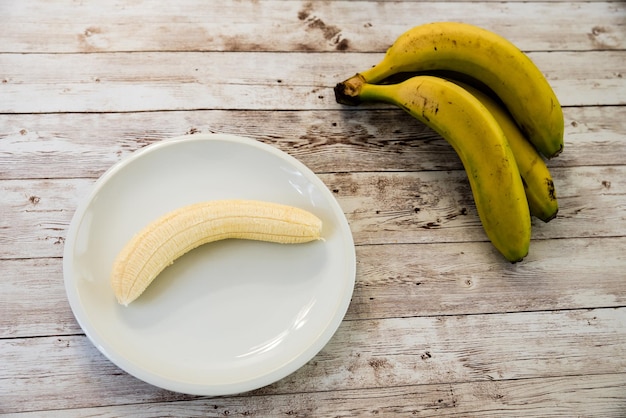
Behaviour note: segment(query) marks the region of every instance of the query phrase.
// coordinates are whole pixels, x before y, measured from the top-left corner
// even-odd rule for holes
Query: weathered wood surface
[[[621,1],[576,2],[530,2],[522,1],[502,2],[468,1],[463,4],[456,2],[380,2],[356,1],[343,2],[291,1],[223,2],[218,5],[198,0],[154,6],[143,2],[127,2],[92,4],[68,0],[52,2],[37,0],[14,5],[6,3],[0,7],[4,20],[0,30],[1,50],[7,52],[64,52],[159,51],[274,51],[283,52],[306,51],[384,51],[397,36],[411,26],[438,20],[460,20],[483,26],[488,26],[515,42],[522,50],[589,50],[624,49],[626,41],[623,25],[626,6]],[[46,42],[33,42],[40,37]],[[562,35],[565,27],[568,35]]]
[[[117,112],[137,112],[167,110],[228,109],[274,110],[279,109],[338,109],[332,90],[336,83],[379,61],[383,54],[321,53],[289,53],[293,60],[285,62],[283,55],[274,57],[264,52],[235,53],[229,54],[218,52],[149,52],[141,53],[71,54],[7,54],[2,59],[3,66],[12,70],[6,71],[0,87],[3,97],[0,106],[0,113]],[[624,105],[626,100],[621,93],[626,87],[626,76],[622,76],[626,59],[626,50],[618,51],[562,52],[528,52],[529,56],[546,74],[563,106]]]
[[[4,158],[0,159],[0,179],[96,178],[117,161],[146,145],[189,133],[199,132],[206,133],[217,132],[251,137],[276,147],[296,157],[317,173],[348,172],[461,170],[461,164],[451,147],[431,130],[397,109],[365,110],[360,108],[336,110],[285,110],[273,111],[217,110],[174,112],[35,114],[0,114],[0,136]],[[565,145],[567,152],[549,162],[550,167],[610,166],[623,164],[626,147],[622,132],[626,131],[626,120],[621,106],[565,107]]]
[[[533,256],[523,265],[499,269],[499,261],[487,243],[467,243],[462,245],[463,254],[459,254],[460,245],[447,243],[387,245],[358,245],[357,250],[359,274],[352,303],[346,316],[346,320],[356,320],[413,316],[458,315],[620,307],[626,305],[626,294],[622,291],[625,237],[605,238],[600,239],[580,238],[533,241]],[[59,258],[29,258],[24,259],[0,260],[0,266],[4,276],[3,290],[0,299],[5,310],[0,320],[0,338],[12,338],[54,335],[73,335],[81,332],[66,301],[65,291],[61,280],[62,268]],[[590,256],[600,260],[594,265],[585,260]],[[544,260],[542,254],[551,254],[549,263]],[[367,259],[378,260],[376,264],[365,263]],[[535,272],[541,268],[541,276]]]
[[[32,0],[0,3],[0,413],[9,416],[437,416],[586,416],[626,416],[626,20],[626,3],[618,1],[548,2],[232,1],[215,3],[192,0],[154,4],[142,1],[94,2]],[[63,242],[74,210],[101,174],[115,162],[148,144],[195,132],[231,133],[255,138],[290,153],[315,171],[334,193],[350,223],[357,247],[357,281],[353,299],[343,324],[328,345],[302,369],[275,384],[247,394],[218,398],[187,396],[154,388],[117,369],[90,343],[74,319],[64,293],[62,269]],[[522,264],[506,264],[488,242],[480,226],[465,176],[457,156],[440,137],[396,108],[378,105],[347,109],[334,103],[332,87],[347,76],[376,62],[396,36],[413,25],[438,20],[461,20],[491,28],[513,41],[533,59],[548,78],[565,108],[565,153],[550,162],[561,206],[558,218],[547,224],[534,220],[530,255]]]
[[[434,171],[375,173],[368,172],[327,174],[319,173],[320,177],[334,193],[348,218],[356,244],[386,244],[483,241],[487,240],[477,215],[465,173],[461,170],[439,172]],[[7,238],[0,243],[0,252],[7,258],[62,257],[64,235],[73,215],[73,209],[89,192],[95,180],[91,179],[45,179],[41,180],[8,180],[0,182],[0,190],[10,204],[6,204],[0,226]],[[626,167],[622,166],[560,168],[552,170],[559,195],[560,208],[558,222],[545,223],[534,219],[533,239],[592,238],[622,236],[619,232],[626,230],[626,217],[624,211]],[[499,256],[493,251],[493,261],[499,261]]]
[[[626,387],[626,374],[617,372],[626,366],[622,355],[626,337],[625,308],[508,314],[392,318],[344,322],[333,340],[310,362],[297,372],[275,384],[255,391],[251,395],[296,394],[329,392],[341,399],[343,390],[363,389],[361,397],[366,398],[370,388],[397,388],[410,386],[419,394],[421,385],[449,385],[471,382],[479,387],[487,387],[494,382],[560,377],[576,379],[590,375],[600,379],[602,375],[614,375],[609,384],[619,387]],[[3,379],[7,387],[13,388],[12,393],[0,395],[3,402],[28,403],[36,410],[48,408],[70,408],[101,405],[103,395],[112,406],[130,403],[168,401],[194,398],[155,389],[120,371],[100,355],[85,336],[38,337],[34,342],[22,339],[0,341],[4,356],[8,361],[3,371]],[[497,397],[497,383],[493,388],[493,402],[503,407],[510,399]],[[46,367],[31,360],[46,352]],[[623,395],[607,401],[626,406]],[[414,406],[421,410],[423,400],[416,399]],[[447,402],[444,406],[457,413],[453,404]],[[33,392],[39,393],[35,399],[30,396]],[[91,384],[75,384],[78,382],[95,382]],[[481,393],[487,399],[490,393]],[[49,369],[60,371],[50,374]]]
[[[137,417],[177,416],[196,417],[252,416],[371,417],[403,416],[418,417],[449,416],[475,416],[499,418],[503,416],[537,416],[541,417],[558,416],[622,416],[625,408],[623,395],[626,385],[612,375],[590,375],[573,378],[558,377],[480,382],[469,382],[393,387],[379,387],[366,390],[349,390],[326,392],[308,392],[292,394],[258,395],[210,399],[182,400],[168,400],[167,394],[162,394],[155,402],[120,406],[63,410],[62,414],[43,412],[16,414],[8,414],[7,417],[82,417],[86,416],[102,418],[129,415]]]

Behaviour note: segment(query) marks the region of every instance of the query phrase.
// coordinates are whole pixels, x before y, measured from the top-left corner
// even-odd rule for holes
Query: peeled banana
[[[398,84],[380,85],[370,84],[358,79],[352,79],[350,83],[340,85],[335,89],[337,101],[344,104],[354,104],[363,101],[376,101],[390,103],[400,107],[437,132],[452,145],[459,156],[467,173],[477,209],[485,232],[495,247],[511,262],[520,261],[527,255],[530,243],[531,229],[529,208],[518,166],[501,127],[483,104],[466,90],[456,84],[438,77],[428,76],[416,76]]]
[[[472,77],[485,84],[496,93],[506,106],[524,134],[545,157],[551,158],[559,154],[563,148],[564,121],[561,107],[557,98],[543,74],[525,54],[509,41],[490,31],[468,24],[452,22],[435,22],[414,27],[402,34],[387,51],[383,59],[373,67],[359,73],[342,83],[346,87],[363,83],[378,84],[387,78],[401,73],[440,70],[452,71]]]
[[[534,147],[524,136],[506,109],[486,93],[470,85],[457,81],[451,80],[472,93],[489,110],[501,127],[514,154],[523,181],[531,215],[548,222],[556,217],[558,210],[558,203],[554,183],[550,172],[545,162],[539,153]]]
[[[148,225],[132,238],[120,252],[114,262],[111,277],[111,283],[116,297],[119,303],[126,306],[140,296],[160,272],[182,255],[203,244],[219,240],[231,238],[257,240],[288,244],[303,243],[321,239],[322,221],[310,212],[291,206],[268,202],[251,200],[217,200],[199,203],[183,207],[166,214]]]

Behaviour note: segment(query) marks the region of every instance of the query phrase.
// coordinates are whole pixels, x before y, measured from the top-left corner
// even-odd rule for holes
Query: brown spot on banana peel
[[[547,189],[548,194],[548,198],[553,202],[557,200],[556,189],[552,179],[548,177],[544,179],[545,186]],[[549,216],[546,213],[542,212],[537,213],[533,213],[533,215],[542,221],[546,223],[556,218],[558,211],[558,206],[555,211],[550,213]],[[526,182],[523,177],[522,180],[525,189],[529,188]]]
[[[552,180],[548,178],[545,179],[548,189],[549,196],[551,200],[557,200],[556,191],[554,184]]]
[[[557,199],[556,193],[556,189],[553,182],[550,178],[546,178],[545,180],[548,191],[548,195],[549,197],[552,201],[556,201]],[[543,219],[542,220],[546,223],[557,217],[558,211],[558,207],[555,212],[550,216]]]
[[[564,147],[562,143],[560,147],[555,153],[554,153],[550,156],[546,157],[550,159],[551,159],[558,156],[562,153]]]

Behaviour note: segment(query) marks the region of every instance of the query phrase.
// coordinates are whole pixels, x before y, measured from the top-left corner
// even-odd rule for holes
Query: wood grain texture
[[[361,245],[357,247],[358,275],[352,301],[345,320],[356,320],[418,316],[452,315],[607,308],[626,306],[626,287],[623,276],[625,237],[616,238],[543,240],[532,242],[534,255],[521,264],[502,269],[500,260],[492,254],[488,243],[451,243],[383,245]],[[4,276],[3,292],[0,296],[0,305],[5,308],[0,320],[0,338],[22,338],[36,336],[67,335],[80,334],[81,330],[73,316],[66,298],[63,282],[62,262],[60,258],[0,260],[0,268]],[[595,266],[585,260],[590,254],[599,260]],[[379,260],[369,264],[363,260]]]
[[[432,21],[447,20],[463,21],[488,28],[505,36],[525,51],[623,49],[626,43],[623,26],[626,7],[622,2],[463,2],[379,2],[375,5],[361,1],[265,1],[208,3],[199,0],[153,7],[147,2],[102,3],[98,5],[80,4],[69,0],[53,2],[39,0],[3,7],[4,23],[0,33],[0,52],[27,53],[53,52],[58,53],[136,51],[276,51],[284,52],[327,51],[383,52],[407,28]],[[45,36],[46,42],[31,42],[37,36]],[[561,36],[563,26],[567,26],[568,36]]]
[[[265,111],[235,110],[84,114],[0,114],[0,141],[3,153],[0,157],[0,180],[14,179],[97,178],[112,165],[142,147],[178,136],[196,133],[223,133],[249,137],[276,147],[300,160],[317,173],[387,171],[419,171],[460,170],[461,165],[452,148],[434,132],[399,109],[345,109],[312,111],[294,110]],[[620,106],[565,107],[565,152],[548,162],[550,168],[590,166],[626,165],[626,119]]]
[[[140,53],[72,54],[6,54],[2,56],[4,72],[0,88],[3,99],[0,103],[0,113],[117,112],[139,112],[165,110],[201,110],[208,109],[267,110],[296,109],[305,110],[342,108],[335,100],[332,88],[339,82],[375,64],[382,58],[382,54],[369,54],[289,53],[290,59],[285,61],[281,53],[251,52],[222,53],[218,52],[149,52]],[[621,105],[626,103],[620,92],[626,89],[626,77],[622,76],[626,51],[602,51],[581,52],[534,52],[527,54],[545,74],[563,106]],[[383,105],[362,106],[362,108],[375,108]]]
[[[143,0],[103,2],[29,0],[0,3],[0,335],[0,415],[10,417],[298,416],[303,417],[369,416],[516,417],[625,417],[626,413],[626,139],[626,4],[622,1],[317,1],[243,0],[214,3],[197,0],[155,3]],[[347,315],[329,344],[300,370],[269,386],[233,397],[196,397],[159,389],[130,376],[108,360],[87,338],[73,316],[64,291],[62,257],[68,227],[75,210],[107,168],[141,148],[176,136],[201,132],[234,134],[253,138],[289,153],[312,169],[335,195],[353,230],[357,256],[356,286]],[[466,175],[455,152],[441,137],[397,108],[379,103],[347,108],[334,102],[333,86],[354,73],[375,64],[398,35],[414,25],[439,20],[459,20],[483,26],[506,36],[530,56],[553,86],[565,110],[565,151],[550,162],[560,204],[559,217],[547,224],[534,219],[530,255],[520,264],[505,263],[487,240],[476,214]]]
[[[10,414],[6,417],[55,417],[61,415],[68,418],[89,416],[99,418],[110,418],[128,415],[144,418],[167,416],[208,417],[241,416],[264,417],[279,416],[316,417],[324,416],[343,417],[373,417],[388,416],[443,417],[478,416],[498,418],[505,417],[555,417],[588,416],[621,417],[626,409],[622,394],[626,387],[626,376],[618,374],[583,376],[484,382],[478,383],[472,382],[371,389],[365,397],[363,391],[354,390],[276,395],[261,395],[170,401],[160,401],[130,405]]]
[[[465,172],[460,170],[440,172],[338,173],[320,174],[320,178],[334,194],[347,217],[356,244],[383,244],[487,241],[475,208]],[[24,258],[61,257],[66,233],[76,207],[89,195],[95,181],[91,179],[53,179],[49,180],[0,180],[0,191],[4,197],[2,206],[0,258]],[[626,178],[626,166],[561,168],[554,170],[554,177],[561,208],[557,218],[547,224],[534,219],[532,239],[592,238],[620,236],[615,232],[626,230],[626,218],[624,210],[625,188],[621,179]],[[496,251],[487,246],[485,250],[495,262],[502,261]],[[532,247],[530,256],[535,256]]]
[[[624,367],[623,346],[626,342],[626,312],[624,308],[612,309],[520,313],[516,315],[504,314],[394,318],[344,322],[329,344],[312,360],[295,373],[274,384],[253,392],[262,395],[312,393],[375,388],[397,388],[419,385],[446,385],[469,382],[484,386],[496,382],[543,378],[563,377],[578,378],[585,375],[612,374],[612,385],[624,386],[624,374],[613,374]],[[17,405],[3,412],[25,411],[125,404],[193,399],[188,396],[155,389],[122,372],[102,356],[84,336],[61,336],[30,339],[0,340],[0,351],[8,361],[0,373],[0,405]],[[39,361],[44,355],[46,363]]]

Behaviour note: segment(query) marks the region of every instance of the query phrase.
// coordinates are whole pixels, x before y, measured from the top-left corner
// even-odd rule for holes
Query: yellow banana
[[[539,153],[534,147],[524,136],[506,109],[484,92],[472,86],[455,80],[451,80],[472,93],[489,110],[501,127],[507,139],[515,157],[523,182],[531,214],[547,223],[557,216],[558,204],[555,188],[551,174],[545,162]]]
[[[306,242],[321,239],[322,221],[310,212],[295,207],[267,202],[248,200],[220,200],[199,203],[183,207],[166,214],[151,223],[134,236],[120,252],[114,262],[111,278],[111,283],[118,302],[126,306],[142,294],[159,273],[185,253],[203,244],[219,240],[231,238],[257,240],[289,244]]]
[[[564,121],[561,107],[557,98],[543,74],[527,56],[509,41],[492,32],[472,25],[453,22],[436,22],[415,27],[402,34],[387,51],[383,59],[376,65],[343,82],[349,85],[353,79],[360,79],[364,82],[376,84],[391,76],[402,73],[438,70],[449,70],[470,76],[485,84],[497,94],[508,109],[525,135],[544,156],[551,158],[559,154],[563,148]]]
[[[339,85],[336,90],[338,102],[345,104],[352,104],[362,101],[384,101],[400,107],[437,132],[450,143],[460,157],[468,176],[474,199],[484,230],[495,247],[511,262],[521,261],[528,254],[531,232],[530,215],[522,181],[515,159],[502,130],[494,118],[478,99],[458,85],[437,77],[427,76],[416,76],[398,84],[378,85],[352,82],[346,86]]]

